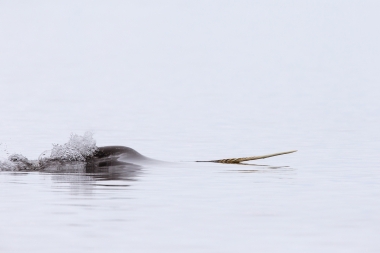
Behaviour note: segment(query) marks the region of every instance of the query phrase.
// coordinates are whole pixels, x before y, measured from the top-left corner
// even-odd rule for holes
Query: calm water
[[[380,5],[374,2],[334,1],[313,3],[302,1],[286,4],[278,2],[191,2],[163,1],[159,2],[77,1],[18,3],[0,2],[0,45],[2,49],[0,60],[0,149],[3,159],[10,153],[20,153],[33,160],[55,143],[64,144],[72,133],[82,134],[88,130],[93,132],[98,146],[121,145],[132,147],[146,156],[175,163],[165,166],[142,166],[135,170],[112,174],[19,172],[0,172],[0,252],[341,252],[380,252],[380,155],[379,111],[380,55],[378,26]],[[256,161],[254,165],[201,164],[190,161],[266,154],[298,148],[298,153]]]

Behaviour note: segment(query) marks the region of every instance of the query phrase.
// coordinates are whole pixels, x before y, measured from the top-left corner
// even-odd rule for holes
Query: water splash
[[[38,169],[38,162],[36,161],[30,161],[24,156],[20,154],[13,154],[9,156],[7,160],[0,161],[0,171],[9,171],[34,170]]]
[[[86,132],[83,136],[75,134],[71,134],[69,141],[66,143],[61,145],[57,144],[53,144],[52,150],[45,151],[39,156],[38,160],[29,160],[24,156],[20,154],[14,154],[10,155],[7,159],[0,160],[0,171],[17,171],[34,170],[38,170],[44,167],[52,161],[57,162],[73,161],[74,162],[83,162],[94,154],[97,150],[96,142],[91,132]]]
[[[13,171],[18,170],[17,168],[17,164],[9,160],[4,160],[0,161],[0,171]]]
[[[50,155],[49,159],[59,160],[74,161],[85,161],[87,157],[91,157],[95,153],[97,149],[96,142],[91,132],[86,132],[83,136],[72,134],[68,142],[62,145],[57,144],[53,144],[53,148]]]

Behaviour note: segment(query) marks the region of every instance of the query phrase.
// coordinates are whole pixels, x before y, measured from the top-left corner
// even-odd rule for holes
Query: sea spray
[[[58,160],[79,161],[85,161],[87,157],[91,157],[95,153],[97,149],[96,142],[91,132],[86,132],[83,136],[77,135],[72,133],[68,142],[62,145],[57,144],[53,144],[53,149],[51,150],[50,159]]]
[[[52,150],[46,151],[41,154],[37,160],[29,160],[24,156],[20,154],[13,154],[8,157],[8,159],[0,160],[0,171],[15,171],[36,170],[41,169],[51,162],[56,161],[56,162],[73,161],[84,162],[88,158],[92,156],[97,150],[96,142],[91,132],[85,132],[83,136],[75,134],[71,134],[69,141],[66,143],[61,145],[57,144],[53,144]]]
[[[17,171],[18,169],[18,168],[17,164],[9,160],[5,159],[1,161],[0,162],[0,171]]]
[[[38,169],[38,162],[36,161],[30,161],[24,156],[20,154],[13,154],[9,156],[7,160],[0,161],[0,171],[17,171],[34,170]]]

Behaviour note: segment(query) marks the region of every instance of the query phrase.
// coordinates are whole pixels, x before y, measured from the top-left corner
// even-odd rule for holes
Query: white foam
[[[91,132],[87,132],[82,136],[74,134],[71,134],[69,141],[63,145],[53,144],[53,149],[51,150],[50,159],[64,160],[75,161],[85,161],[87,157],[92,156],[97,149],[96,144],[95,138],[94,140],[93,135]],[[44,151],[43,156],[47,157]]]
[[[17,164],[9,160],[4,160],[0,161],[0,171],[14,171],[18,170],[18,168]]]
[[[9,156],[8,159],[10,161],[14,162],[29,163],[29,160],[24,156],[20,154],[13,154]]]
[[[20,154],[13,154],[9,156],[7,160],[0,161],[0,171],[10,171],[29,170],[33,170],[37,168],[37,166],[36,162],[30,161],[24,156]]]
[[[61,145],[57,144],[53,144],[52,150],[45,151],[39,156],[38,161],[30,161],[24,156],[20,154],[14,154],[10,155],[7,159],[0,160],[0,171],[8,171],[29,170],[38,169],[43,162],[48,162],[52,160],[69,161],[85,161],[87,157],[92,156],[97,149],[96,142],[91,132],[86,132],[83,136],[75,134],[71,134],[69,141],[66,143]]]

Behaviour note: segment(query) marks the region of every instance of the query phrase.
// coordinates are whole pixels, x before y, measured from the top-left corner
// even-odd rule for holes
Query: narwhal
[[[73,164],[80,164],[87,168],[89,166],[96,169],[101,167],[118,166],[124,167],[129,166],[139,166],[159,164],[169,164],[169,162],[160,161],[145,156],[131,148],[123,146],[109,146],[97,147],[94,140],[92,138],[91,134],[85,134],[84,137],[72,135],[70,141],[63,145],[54,145],[53,149],[43,152],[37,160],[29,160],[25,157],[17,154],[11,155],[7,160],[13,163],[4,163],[0,166],[2,171],[6,166],[12,170],[44,170],[51,169],[56,170],[60,168],[69,168],[73,167]],[[268,158],[281,155],[289,154],[298,151],[296,150],[288,151],[264,155],[234,158],[219,159],[215,160],[195,161],[196,162],[222,163],[227,164],[240,164],[244,162],[255,160]]]
[[[159,162],[159,161],[147,157],[141,154],[135,150],[131,148],[123,146],[105,146],[103,147],[98,147],[98,148],[90,159],[106,159],[113,158],[113,160],[127,161],[133,163],[155,162]],[[194,161],[197,162],[210,162],[217,163],[234,164],[238,164],[243,162],[255,160],[268,158],[281,155],[289,154],[297,151],[298,150],[288,151],[264,155],[236,158],[232,158],[212,160],[200,161]]]

